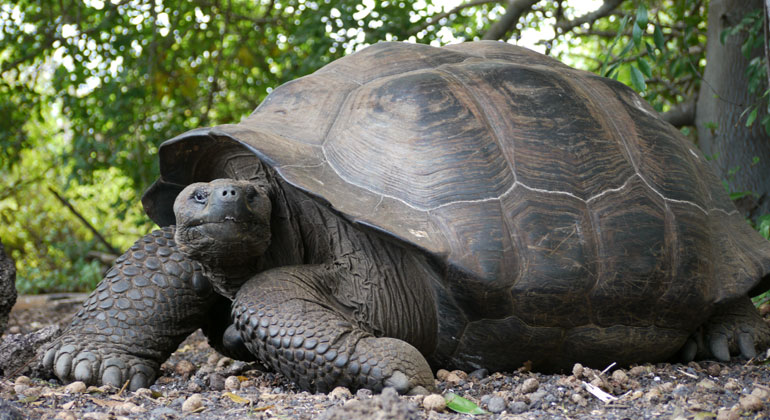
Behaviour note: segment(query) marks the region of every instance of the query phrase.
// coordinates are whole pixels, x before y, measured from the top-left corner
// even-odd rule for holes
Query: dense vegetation
[[[718,130],[718,126],[696,127],[693,104],[701,91],[709,36],[709,0],[623,0],[587,1],[487,0],[441,1],[217,0],[17,0],[0,6],[0,237],[19,266],[18,287],[22,293],[90,289],[99,280],[106,261],[154,226],[143,213],[138,198],[157,176],[156,150],[161,142],[194,127],[235,122],[253,110],[274,86],[308,73],[345,54],[381,40],[403,40],[436,44],[484,38],[506,40],[536,48],[569,64],[615,78],[633,87],[697,142],[699,130]],[[763,27],[765,19],[761,1],[751,1],[752,8],[718,32],[722,43],[738,42],[746,58],[740,71],[748,81],[738,87],[757,100],[733,104],[731,111],[748,127],[768,127]],[[770,164],[759,156],[724,172],[725,183],[738,200],[749,201],[747,212],[766,234],[770,224],[760,215],[766,191],[752,191],[735,179],[737,174]]]

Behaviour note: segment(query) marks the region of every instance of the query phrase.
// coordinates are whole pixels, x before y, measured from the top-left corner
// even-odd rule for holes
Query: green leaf
[[[641,4],[638,9],[637,12],[636,20],[640,27],[645,27],[648,23],[648,12],[646,6],[643,4]]]
[[[641,38],[643,34],[643,30],[639,27],[638,22],[633,25],[632,33],[632,37],[634,45],[639,46],[641,42]]]
[[[654,32],[653,35],[653,39],[656,47],[662,52],[665,48],[665,40],[661,29],[659,25],[655,24]]]
[[[652,78],[652,71],[650,65],[644,58],[640,57],[637,60],[638,67],[641,72],[648,78]]]
[[[456,412],[466,414],[486,414],[487,412],[479,407],[471,401],[453,393],[448,393],[445,397],[447,407]]]
[[[733,192],[729,194],[730,199],[733,201],[738,200],[742,198],[747,197],[752,195],[752,192],[748,191],[740,191],[738,192]]]
[[[750,127],[754,122],[757,118],[758,108],[754,108],[749,114],[747,118],[746,125],[746,127]]]
[[[631,77],[631,81],[633,86],[637,91],[642,92],[646,90],[646,84],[644,78],[644,76],[640,70],[636,66],[631,66],[630,69]]]

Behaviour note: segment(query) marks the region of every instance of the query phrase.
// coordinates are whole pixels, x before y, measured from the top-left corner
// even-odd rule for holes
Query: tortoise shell
[[[224,164],[211,156],[228,156],[234,140],[269,164],[287,183],[323,200],[356,225],[380,231],[426,252],[446,267],[445,287],[451,289],[468,319],[516,317],[525,324],[538,326],[637,325],[690,330],[703,321],[714,303],[745,294],[770,272],[770,248],[737,211],[702,153],[635,93],[621,83],[578,70],[527,49],[500,42],[481,41],[438,48],[419,44],[379,43],[331,63],[316,72],[276,88],[252,114],[238,124],[191,131],[161,146],[161,184],[181,186],[196,181],[193,168]],[[149,215],[161,225],[174,222],[168,201],[149,194],[144,198]]]

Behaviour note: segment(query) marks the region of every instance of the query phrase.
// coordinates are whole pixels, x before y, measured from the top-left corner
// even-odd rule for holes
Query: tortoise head
[[[206,268],[225,273],[236,273],[240,271],[239,267],[252,265],[269,247],[271,236],[270,226],[271,202],[268,185],[255,180],[244,181],[229,179],[217,179],[210,182],[189,184],[177,197],[173,207],[176,219],[176,227],[175,240],[181,251],[192,259],[199,262]]]

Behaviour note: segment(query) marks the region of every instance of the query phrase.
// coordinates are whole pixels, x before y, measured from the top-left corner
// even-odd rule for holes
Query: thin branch
[[[74,207],[69,201],[58,193],[54,188],[49,186],[48,188],[51,193],[66,207],[94,234],[99,241],[107,247],[110,252],[119,256],[119,252],[94,228]]]
[[[496,40],[501,39],[514,28],[519,19],[533,7],[539,0],[509,0],[509,2],[504,15],[496,22],[492,25],[488,31],[484,34],[483,39],[488,40]]]
[[[596,20],[610,14],[618,7],[619,7],[623,0],[605,0],[603,4],[599,8],[592,12],[587,13],[581,16],[571,20],[557,22],[554,29],[561,30],[562,33],[567,32],[576,27],[586,23],[592,24]]]
[[[414,35],[426,29],[431,25],[436,24],[442,19],[459,12],[464,9],[475,6],[491,3],[499,3],[501,0],[474,0],[459,5],[448,11],[427,17],[425,21],[419,26],[409,31],[409,35]]]

